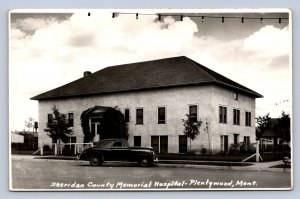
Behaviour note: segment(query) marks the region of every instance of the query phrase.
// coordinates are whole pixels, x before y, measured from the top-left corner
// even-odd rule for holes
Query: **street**
[[[63,161],[59,160],[55,161],[41,160],[26,160],[12,159],[12,170],[11,187],[16,190],[46,190],[55,189],[64,190],[68,189],[77,190],[135,190],[180,190],[231,189],[242,189],[287,188],[291,188],[291,172],[252,171],[223,170],[213,169],[181,168],[163,167],[142,167],[133,163],[105,163],[99,167],[91,167],[88,162],[78,161]]]

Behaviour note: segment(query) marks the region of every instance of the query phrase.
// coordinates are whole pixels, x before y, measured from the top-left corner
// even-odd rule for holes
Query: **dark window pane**
[[[141,136],[134,136],[134,146],[141,146]]]
[[[238,100],[239,97],[238,92],[235,92],[234,97],[235,100]]]
[[[136,124],[143,124],[143,109],[136,109]]]
[[[237,125],[240,125],[240,110],[237,110]]]
[[[223,107],[223,111],[224,119],[223,123],[227,123],[227,107]]]
[[[48,114],[47,117],[47,127],[49,127],[49,124],[53,122],[53,115],[52,114]]]
[[[117,141],[119,142],[115,142],[113,143],[113,147],[114,147],[118,148],[123,146],[122,143],[123,142],[121,142]]]
[[[74,114],[72,113],[68,113],[68,125],[71,127],[75,126],[74,125]]]
[[[191,105],[193,106],[189,106],[189,117],[191,121],[197,122],[197,106],[195,105]]]
[[[239,125],[240,123],[240,110],[234,109],[233,110],[233,124],[235,125]]]
[[[222,123],[222,108],[223,107],[219,106],[219,122]]]
[[[236,122],[236,109],[233,109],[233,123],[235,126]]]
[[[219,109],[219,122],[222,123],[227,123],[227,107],[224,107],[220,106]]]
[[[247,126],[251,126],[251,112],[246,112],[245,115],[245,125]]]
[[[187,136],[183,135],[179,135],[179,153],[187,153]]]
[[[165,123],[165,107],[159,107],[158,110],[158,123],[160,124]]]
[[[159,153],[159,136],[151,136],[151,147],[153,147],[153,148],[155,152],[155,153]]]
[[[51,123],[53,120],[53,115],[52,114],[48,114],[48,123]]]
[[[234,144],[238,144],[238,140],[239,134],[234,134]]]
[[[125,109],[125,122],[129,122],[129,117],[130,117],[129,113],[129,109]]]
[[[160,153],[168,153],[168,136],[160,136]]]
[[[228,152],[228,137],[226,134],[224,137],[224,152]]]
[[[248,136],[244,136],[244,143],[248,148],[250,145],[250,137]]]

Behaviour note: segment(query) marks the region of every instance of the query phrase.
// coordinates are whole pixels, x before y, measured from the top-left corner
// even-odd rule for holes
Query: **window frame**
[[[239,94],[240,93],[236,92],[234,94],[234,100],[238,101],[239,99]]]
[[[157,109],[157,123],[160,124],[166,124],[166,106],[158,106]],[[160,120],[160,111],[158,110],[163,109],[164,109],[164,119],[162,120]]]
[[[198,104],[189,104],[188,109],[189,117],[190,121],[192,117],[192,121],[195,120],[194,122],[198,122],[198,114],[199,116],[198,111]],[[196,107],[196,116],[191,116],[191,107]],[[194,118],[196,119],[193,119]]]
[[[143,125],[144,123],[144,110],[141,106],[140,108],[136,108],[136,125]],[[141,120],[140,122],[138,116],[138,111],[141,110],[142,111]]]
[[[74,116],[75,116],[74,112],[68,112],[67,117],[68,115],[68,123],[69,127],[74,127]],[[70,125],[70,116],[71,114],[73,118],[72,119],[72,125]]]
[[[234,139],[233,142],[234,144],[238,144],[239,142],[239,140],[240,134],[236,133],[233,134]]]
[[[125,108],[124,111],[124,119],[126,123],[130,122],[130,109],[129,108]],[[128,116],[125,115],[127,115],[126,112],[128,112]]]
[[[226,124],[227,124],[227,106],[221,105],[219,105],[219,123]]]
[[[251,111],[245,111],[245,126],[251,127]]]
[[[240,110],[241,109],[233,108],[233,125],[240,125]]]
[[[137,136],[133,136],[133,146],[137,146],[140,147],[142,142],[142,136],[138,135]],[[139,138],[139,141],[140,145],[136,145],[136,138]]]
[[[249,147],[251,143],[250,138],[250,136],[244,136],[244,137],[243,141],[246,146]]]
[[[158,153],[166,154],[168,153],[169,143],[169,136],[167,135],[151,135],[151,147],[153,147],[155,151],[155,145],[154,147],[153,140],[155,138],[157,138],[158,142],[159,143],[155,144],[156,146],[157,144],[157,149],[159,149],[155,152]],[[163,144],[162,141],[164,139],[166,140],[166,144]],[[164,150],[165,148],[165,152]]]
[[[45,126],[49,127],[49,124],[53,122],[54,117],[52,113],[48,113],[47,116],[47,125]]]

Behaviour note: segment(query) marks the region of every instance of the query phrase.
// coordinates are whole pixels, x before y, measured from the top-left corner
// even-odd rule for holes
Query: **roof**
[[[273,118],[271,119],[270,120],[270,128],[267,129],[263,132],[262,137],[279,137],[280,135],[280,131],[278,129],[279,118]]]
[[[75,97],[93,95],[121,92],[137,91],[142,90],[167,88],[171,87],[203,85],[204,84],[214,84],[247,94],[253,97],[264,97],[256,92],[221,75],[190,59],[184,56],[175,57],[149,61],[127,64],[107,67],[94,73],[57,88],[30,98],[34,100],[41,100],[57,98]]]
[[[270,128],[267,129],[263,132],[262,137],[282,137],[284,135],[285,131],[284,129],[280,129],[279,123],[280,119],[281,118],[271,118],[270,121]]]

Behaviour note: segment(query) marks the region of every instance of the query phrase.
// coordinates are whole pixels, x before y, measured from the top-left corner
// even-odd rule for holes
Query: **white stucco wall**
[[[255,106],[255,99],[239,94],[239,101],[233,100],[234,92],[229,90],[214,86],[205,86],[172,88],[164,89],[113,94],[76,98],[71,98],[39,101],[39,144],[46,144],[51,142],[45,131],[47,120],[47,114],[52,112],[52,108],[55,104],[61,113],[74,112],[74,132],[77,138],[77,142],[83,142],[83,135],[80,120],[80,116],[83,111],[96,105],[101,106],[119,107],[124,114],[125,108],[129,108],[130,112],[129,133],[129,142],[133,145],[133,136],[138,135],[142,135],[142,146],[151,146],[151,135],[168,135],[168,153],[178,153],[178,135],[183,135],[183,124],[182,119],[186,119],[186,115],[189,111],[189,105],[198,105],[198,119],[202,120],[203,124],[200,130],[201,134],[192,144],[192,149],[200,152],[202,147],[208,148],[208,136],[204,131],[206,120],[209,124],[209,131],[212,138],[211,145],[215,152],[220,152],[220,135],[229,135],[229,145],[233,139],[233,133],[240,133],[240,142],[245,134],[251,137],[251,141],[255,141],[255,128],[254,124]],[[157,108],[161,106],[166,107],[166,124],[157,124]],[[227,124],[219,124],[219,105],[227,106]],[[233,125],[232,118],[233,120],[232,111],[233,107],[241,109],[240,126]],[[136,108],[143,108],[144,116],[144,125],[136,125]],[[245,110],[251,111],[251,122],[253,123],[251,127],[245,127]]]

